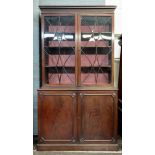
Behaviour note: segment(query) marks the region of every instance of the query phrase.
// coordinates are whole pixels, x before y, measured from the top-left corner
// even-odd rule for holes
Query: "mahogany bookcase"
[[[114,14],[115,6],[40,6],[41,12],[40,19],[41,17],[41,86],[38,92],[38,135],[39,139],[37,147],[38,150],[118,150],[117,139],[117,90],[114,86]]]

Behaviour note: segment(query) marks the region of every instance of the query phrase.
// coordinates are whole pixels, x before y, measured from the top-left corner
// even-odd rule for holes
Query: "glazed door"
[[[81,92],[79,96],[80,100],[80,109],[81,119],[80,131],[79,135],[81,144],[82,143],[97,143],[112,142],[116,139],[117,129],[116,131],[117,117],[117,103],[116,105],[117,98],[115,93],[103,92]]]
[[[79,51],[81,56],[80,63],[81,68],[80,71],[80,85],[83,86],[98,86],[109,85],[113,83],[113,70],[112,72],[113,66],[112,58],[113,56],[113,16],[109,15],[82,15],[79,17],[80,25],[79,31],[80,35],[80,47]]]
[[[72,14],[50,14],[44,15],[42,15],[42,45],[42,78],[43,84],[49,85],[54,86],[52,85],[59,86],[75,86],[76,84],[76,42],[75,44],[76,37],[75,33],[76,27],[76,23],[75,16]]]
[[[39,128],[39,139],[40,143],[72,143],[76,141],[76,128],[75,130],[76,122],[75,118],[76,112],[76,96],[74,92],[58,92],[54,91],[56,92],[40,92],[39,95],[38,114],[39,120],[38,124]]]

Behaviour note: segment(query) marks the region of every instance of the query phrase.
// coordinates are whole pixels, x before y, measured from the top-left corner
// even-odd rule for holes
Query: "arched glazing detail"
[[[111,83],[112,63],[112,18],[108,16],[81,16],[81,84],[84,85],[100,85],[107,84]]]
[[[71,85],[75,84],[75,29],[74,16],[47,16],[45,17],[44,18],[44,46],[45,62],[45,66],[46,82],[51,85]]]

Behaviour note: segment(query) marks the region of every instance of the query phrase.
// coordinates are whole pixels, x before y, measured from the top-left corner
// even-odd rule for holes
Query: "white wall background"
[[[115,20],[114,31],[115,35],[122,34],[122,0],[105,0],[105,5],[116,5],[117,7],[115,11]],[[120,55],[120,46],[118,44],[118,40],[119,39],[115,38],[114,45],[114,56],[115,60],[114,65],[114,80],[115,78],[114,83],[114,84],[117,88],[118,84],[118,79],[119,71]]]
[[[105,0],[39,0],[39,4],[42,5],[104,5],[105,4]]]
[[[123,34],[122,33],[122,0],[105,0],[105,5],[116,5],[117,7],[115,11],[115,24],[114,29],[115,35]],[[115,42],[114,46],[115,44],[114,50],[115,48],[114,56],[116,60],[117,58],[119,62],[120,54],[120,46],[118,44],[118,40],[116,37]]]
[[[117,7],[115,11],[115,34],[121,34],[122,32],[122,0],[105,0],[105,5],[116,5]]]

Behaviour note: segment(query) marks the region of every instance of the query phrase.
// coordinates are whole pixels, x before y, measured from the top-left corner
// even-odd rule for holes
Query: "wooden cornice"
[[[49,6],[43,5],[45,6],[39,6],[40,9],[68,9],[66,8],[71,9],[87,9],[85,8],[90,9],[116,9],[116,6],[114,5],[90,5],[84,6],[85,5],[77,6],[72,5],[74,6],[68,5],[64,6],[66,5],[47,5]]]

